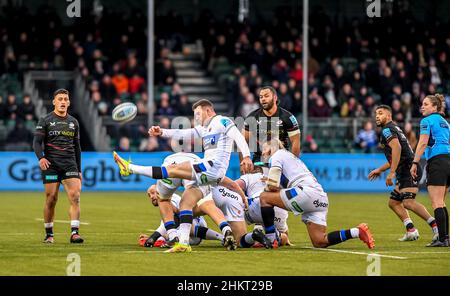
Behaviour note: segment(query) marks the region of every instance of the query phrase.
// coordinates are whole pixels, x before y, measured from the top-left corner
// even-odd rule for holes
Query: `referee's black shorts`
[[[78,167],[75,161],[65,161],[51,160],[49,159],[50,163],[51,163],[48,169],[44,171],[41,169],[42,179],[44,184],[55,183],[61,183],[62,180],[73,178],[77,178],[80,179]]]
[[[431,158],[427,161],[427,167],[426,171],[427,175],[427,186],[450,186],[450,154],[441,154],[435,156]]]

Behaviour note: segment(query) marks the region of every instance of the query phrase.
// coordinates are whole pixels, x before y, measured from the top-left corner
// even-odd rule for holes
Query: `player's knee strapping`
[[[192,224],[193,218],[193,212],[188,210],[184,210],[179,212],[179,216],[180,224],[187,223]]]
[[[399,192],[395,190],[393,190],[390,194],[390,199],[401,202],[403,200],[401,196],[400,192]]]
[[[164,227],[166,228],[166,231],[168,231],[172,229],[176,229],[177,227],[175,221],[168,221],[164,223]]]
[[[402,201],[408,199],[415,199],[416,197],[416,193],[408,192],[402,192],[401,194],[400,192],[400,197]]]
[[[196,225],[194,229],[194,236],[202,239],[206,239],[206,235],[208,230],[208,228],[202,226]]]

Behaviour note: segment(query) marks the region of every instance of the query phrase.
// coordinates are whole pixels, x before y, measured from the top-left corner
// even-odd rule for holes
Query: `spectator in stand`
[[[116,88],[112,82],[111,77],[109,74],[103,76],[102,81],[99,87],[101,93],[103,98],[109,103],[111,103],[113,99],[117,94]]]
[[[31,145],[29,144],[33,141],[33,136],[32,132],[27,129],[24,124],[22,120],[18,119],[16,121],[14,129],[10,131],[7,137],[7,143],[10,144],[18,149],[20,148],[16,145],[20,144],[21,147],[24,147],[19,149],[27,151],[31,149]]]
[[[271,73],[274,80],[276,80],[280,82],[287,82],[289,78],[289,68],[287,63],[285,59],[279,59],[277,63],[273,65]]]
[[[192,116],[192,104],[189,102],[188,97],[188,96],[184,94],[180,96],[180,99],[176,107],[176,108],[178,115],[183,116]]]
[[[161,151],[172,151],[171,148],[170,143],[170,139],[166,139],[161,137],[158,137],[158,143],[160,152]],[[165,117],[161,117],[160,120],[160,127],[164,129],[170,129],[170,122],[169,118]]]
[[[129,79],[121,72],[117,72],[112,78],[112,83],[115,87],[118,95],[122,95],[128,93],[129,87]]]
[[[129,91],[131,95],[134,95],[142,91],[145,87],[145,81],[138,73],[134,73],[132,77],[129,80]]]
[[[6,119],[7,118],[7,114],[6,105],[3,101],[3,98],[0,94],[0,120]]]
[[[363,128],[359,131],[355,140],[355,143],[356,147],[361,149],[366,153],[370,153],[374,152],[378,144],[377,135],[374,129],[373,130],[373,125],[371,121],[366,121]]]
[[[308,153],[320,153],[320,149],[318,145],[314,139],[313,139],[311,135],[308,135],[306,139],[306,142],[307,144],[305,148],[305,152]]]
[[[13,94],[9,94],[7,98],[6,107],[6,118],[16,117],[17,115],[17,111],[18,107],[16,101],[16,96]]]
[[[165,93],[161,93],[161,96],[159,106],[156,112],[156,115],[168,116],[172,116],[176,115],[176,110],[172,107],[170,106],[169,95],[168,93],[164,92]]]
[[[392,103],[392,118],[396,123],[400,123],[404,122],[405,118],[400,101],[396,99]]]
[[[280,107],[287,110],[292,110],[293,104],[293,100],[289,92],[288,91],[288,87],[286,83],[281,83],[279,88],[278,97]]]
[[[324,97],[318,96],[312,104],[312,105],[309,111],[309,116],[312,117],[330,117],[332,112],[331,108],[328,107],[325,102],[323,98]]]
[[[23,98],[23,102],[18,106],[17,111],[18,118],[19,118],[25,121],[30,121],[35,119],[35,107],[33,103],[31,101],[31,96],[27,94],[25,94]]]
[[[142,140],[140,145],[139,150],[141,152],[152,152],[159,151],[159,147],[158,138],[153,136],[151,136],[147,138]]]
[[[131,151],[130,146],[130,142],[129,138],[124,136],[125,137],[121,137],[119,141],[119,145],[116,149],[116,151],[121,152],[129,152]]]
[[[171,85],[175,82],[177,78],[175,68],[174,68],[171,60],[167,58],[163,60],[161,68],[157,73],[158,73],[156,81],[159,85]]]
[[[294,67],[289,73],[289,77],[295,80],[297,83],[301,83],[303,79],[303,70],[301,62],[298,60],[297,60]]]
[[[254,94],[249,92],[246,96],[245,99],[244,103],[241,108],[240,116],[244,117],[245,118],[254,110],[259,108],[259,104],[256,101]]]
[[[174,83],[171,90],[170,95],[170,102],[172,106],[176,107],[180,100],[180,98],[183,93],[183,92],[179,83]]]
[[[418,141],[416,134],[413,129],[411,122],[406,122],[404,128],[405,135],[412,149],[415,151]]]

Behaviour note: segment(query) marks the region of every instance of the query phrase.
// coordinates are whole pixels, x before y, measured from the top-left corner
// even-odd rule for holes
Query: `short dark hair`
[[[272,93],[272,94],[276,96],[277,94],[277,92],[275,88],[271,86],[264,86],[260,88],[259,91],[260,92],[263,90],[269,89]]]
[[[376,110],[383,109],[384,109],[390,112],[391,114],[392,112],[392,108],[390,106],[382,104],[382,105],[377,106],[376,109]]]
[[[200,100],[194,103],[192,107],[193,112],[198,106],[205,107],[210,107],[214,109],[214,106],[212,102],[206,99],[200,99]]]
[[[69,91],[66,89],[57,89],[53,94],[53,98],[57,98],[55,97],[60,94],[64,94],[68,96],[69,96]]]

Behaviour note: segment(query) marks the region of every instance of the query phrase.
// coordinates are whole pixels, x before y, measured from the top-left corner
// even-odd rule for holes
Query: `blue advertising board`
[[[385,186],[384,181],[385,175],[373,182],[368,181],[367,176],[371,170],[381,165],[386,161],[384,155],[380,154],[304,154],[300,157],[310,169],[327,192],[386,192],[393,189]],[[111,153],[83,152],[82,157],[83,183],[83,191],[145,191],[149,185],[154,184],[154,180],[144,176],[134,175],[127,177],[120,176],[118,168],[114,162]],[[33,152],[0,152],[0,191],[26,191],[43,190],[40,171],[36,157]],[[165,157],[172,153],[169,152],[157,152],[153,153],[122,153],[123,158],[132,158],[133,163],[143,165],[160,165]],[[233,152],[227,176],[234,179],[239,178],[239,159],[237,154]]]

